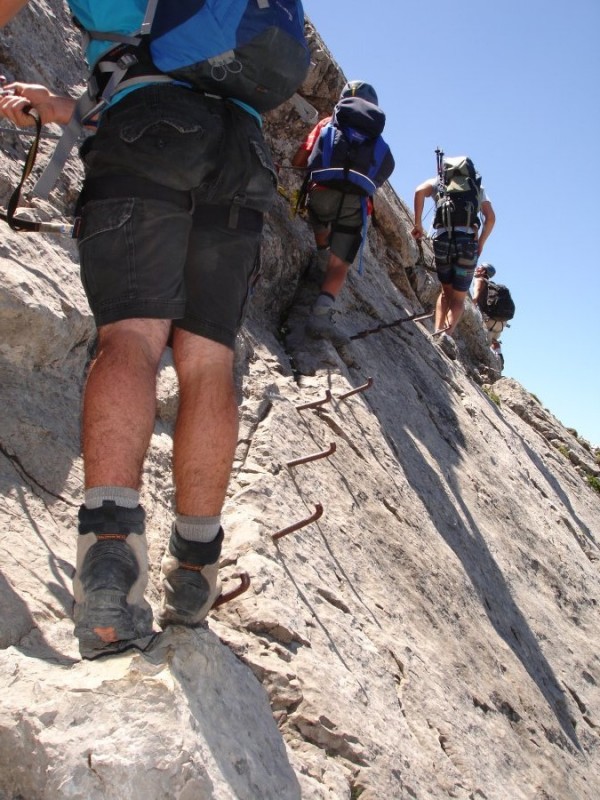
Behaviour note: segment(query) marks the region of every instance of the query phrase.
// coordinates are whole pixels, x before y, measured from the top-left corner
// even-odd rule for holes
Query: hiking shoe
[[[223,529],[219,530],[217,537],[212,542],[206,543],[189,541],[181,538],[174,524],[169,543],[161,564],[161,580],[164,592],[160,610],[156,618],[161,627],[174,624],[196,627],[201,624],[221,592],[221,584],[218,574],[218,565],[223,537]]]
[[[130,646],[130,642],[152,634],[152,611],[144,596],[148,577],[146,537],[144,531],[144,512],[140,505],[133,509],[120,507],[113,501],[104,501],[102,508],[92,509],[82,506],[79,511],[76,572],[73,580],[75,635],[79,640],[82,657],[92,657],[102,652],[117,652]]]
[[[458,355],[458,348],[453,338],[446,333],[442,333],[437,336],[436,341],[441,350],[452,360],[456,360]]]
[[[344,346],[350,344],[350,338],[340,330],[336,326],[333,320],[333,309],[330,309],[325,313],[318,314],[312,313],[307,321],[306,330],[307,334],[312,338],[317,339],[328,339],[335,346]]]

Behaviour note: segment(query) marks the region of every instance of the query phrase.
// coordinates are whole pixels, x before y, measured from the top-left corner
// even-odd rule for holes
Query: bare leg
[[[321,288],[321,292],[325,292],[336,298],[343,286],[349,269],[349,264],[333,254],[330,254],[325,277]]]
[[[142,466],[154,425],[156,404],[155,396],[157,367],[168,336],[170,322],[165,320],[133,319],[101,326],[98,332],[98,354],[90,370],[85,390],[83,413],[83,447],[86,489],[105,487],[139,490]],[[77,564],[73,585],[75,601],[75,634],[79,638],[82,655],[92,657],[108,648],[118,651],[125,642],[149,635],[152,630],[152,611],[144,596],[147,579],[147,550],[144,529],[144,513],[141,507],[129,508],[103,501],[102,508],[83,505],[79,513],[79,534],[77,538]]]
[[[189,516],[216,516],[220,514],[225,497],[237,442],[238,414],[233,381],[233,351],[223,345],[180,329],[175,329],[173,341],[174,360],[180,386],[180,400],[175,432],[173,457],[177,513]]]
[[[329,229],[324,229],[326,230],[315,231],[314,234],[316,246],[320,248],[322,247],[326,247],[329,245],[330,233]]]
[[[447,325],[447,316],[449,308],[449,296],[452,291],[451,285],[442,284],[442,288],[436,302],[435,315],[435,330],[438,331],[444,329]]]
[[[447,333],[452,336],[456,327],[464,311],[465,301],[467,292],[459,291],[452,289],[449,300],[448,319],[449,328]]]
[[[153,429],[156,410],[156,371],[169,334],[170,320],[132,319],[101,326],[98,332],[98,354],[89,372],[84,395],[82,436],[86,488],[101,486],[117,486],[139,489],[143,462]]]

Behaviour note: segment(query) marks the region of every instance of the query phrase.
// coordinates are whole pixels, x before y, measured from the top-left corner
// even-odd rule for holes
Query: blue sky
[[[304,9],[347,78],[366,80],[374,85],[387,118],[385,134],[397,161],[391,184],[411,209],[415,185],[435,174],[435,150],[438,145],[449,155],[470,154],[480,172],[498,217],[482,258],[497,267],[497,280],[509,286],[517,307],[516,316],[502,336],[506,376],[515,378],[561,421],[600,447],[600,313],[600,247],[597,242],[600,225],[600,44],[600,0],[545,1],[541,0],[500,0],[496,3],[463,1],[459,4],[432,0],[427,3],[404,3],[399,0],[304,0]]]

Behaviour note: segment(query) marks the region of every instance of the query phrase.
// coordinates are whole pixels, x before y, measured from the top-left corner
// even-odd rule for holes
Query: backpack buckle
[[[125,71],[131,67],[138,63],[138,58],[134,54],[130,52],[126,52],[117,59],[116,64],[119,68]]]

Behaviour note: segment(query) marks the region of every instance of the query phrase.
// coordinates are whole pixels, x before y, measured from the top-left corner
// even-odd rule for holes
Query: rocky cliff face
[[[4,688],[0,702],[0,798],[144,798],[278,800],[396,800],[450,797],[495,800],[595,800],[600,794],[600,702],[599,615],[600,497],[593,487],[599,473],[594,454],[513,380],[497,379],[477,311],[469,308],[459,336],[460,359],[452,363],[431,343],[429,323],[409,323],[355,340],[342,354],[326,343],[306,342],[300,331],[316,285],[302,275],[312,256],[312,236],[282,193],[267,221],[262,276],[237,350],[241,435],[224,520],[226,539],[222,569],[230,589],[245,571],[252,581],[248,592],[211,613],[206,629],[169,629],[148,651],[88,662],[80,661],[71,622],[76,520],[82,485],[78,416],[81,388],[93,326],[79,282],[76,255],[70,239],[3,232],[0,248],[0,357],[1,371],[0,467],[2,539],[0,649]],[[377,201],[378,227],[370,230],[363,277],[353,272],[342,298],[339,326],[353,334],[419,310],[436,296],[436,284],[409,236],[409,213],[389,187]],[[77,42],[60,2],[36,0],[0,36],[0,68],[6,76],[72,87],[82,81]],[[158,603],[158,570],[171,516],[170,448],[178,389],[167,353],[160,375],[156,426],[146,466],[143,501],[150,518],[151,602]],[[267,127],[286,194],[297,188],[298,180],[285,166],[307,126],[288,103],[269,117]],[[325,114],[345,79],[312,29],[313,66],[302,93]],[[4,203],[17,178],[26,140],[2,131],[0,194]],[[49,203],[38,204],[36,213],[52,219],[72,204],[80,175],[73,158]],[[308,519],[315,520],[280,538],[273,535]],[[290,463],[313,453],[329,453],[316,461]]]

